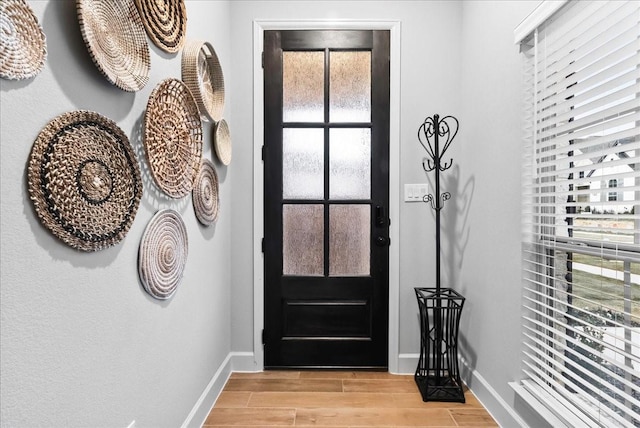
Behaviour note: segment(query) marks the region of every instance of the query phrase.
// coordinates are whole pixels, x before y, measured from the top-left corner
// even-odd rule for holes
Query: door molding
[[[400,184],[400,21],[336,20],[254,20],[253,25],[253,262],[253,273],[254,299],[253,360],[251,365],[246,360],[233,369],[240,371],[262,371],[264,367],[264,354],[262,342],[262,331],[264,327],[264,255],[262,251],[262,239],[264,235],[264,165],[262,159],[262,147],[264,143],[264,99],[262,58],[264,31],[269,30],[390,30],[390,131],[389,142],[390,146],[389,161],[389,216],[392,222],[388,232],[392,243],[389,249],[389,333],[388,368],[390,373],[399,373],[399,252]]]

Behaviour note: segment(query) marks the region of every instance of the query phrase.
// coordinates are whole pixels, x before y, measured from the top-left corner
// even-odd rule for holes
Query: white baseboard
[[[401,374],[406,375],[411,374],[411,375],[415,374],[418,363],[419,357],[419,353],[409,353],[405,354],[398,354],[398,373],[395,374]]]
[[[476,397],[499,424],[504,427],[528,427],[524,421],[516,412],[477,371],[465,365],[464,361],[460,361],[462,374],[466,373],[472,379],[463,379],[469,388]],[[414,374],[418,364],[419,354],[408,353],[406,354],[399,354],[399,374]]]
[[[182,428],[200,428],[202,426],[230,376],[231,372],[233,353],[229,353],[208,384],[182,425]]]
[[[201,428],[229,378],[232,372],[254,372],[258,371],[253,352],[231,352],[227,356],[210,381],[182,425],[182,428]]]
[[[182,428],[200,428],[204,422],[232,372],[255,372],[259,371],[253,352],[231,352],[225,359],[205,389],[182,425]],[[468,374],[472,379],[464,379],[472,392],[497,422],[503,427],[527,427],[526,423],[516,412],[478,372],[467,366],[461,361],[463,368],[462,372]],[[419,353],[398,354],[398,374],[414,374],[418,363]]]
[[[528,426],[522,418],[517,413],[514,408],[505,401],[498,393],[484,378],[480,373],[470,367],[465,365],[463,360],[459,362],[465,367],[461,369],[462,373],[468,373],[471,379],[463,379],[473,394],[494,419],[501,427],[515,427],[528,428]]]
[[[258,367],[255,356],[253,352],[232,352],[231,366],[233,372],[257,372],[263,370]]]

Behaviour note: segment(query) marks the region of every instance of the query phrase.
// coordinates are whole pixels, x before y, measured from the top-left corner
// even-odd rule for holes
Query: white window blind
[[[525,65],[527,123],[525,129],[523,192],[524,347],[523,368],[526,388],[548,406],[550,411],[569,426],[640,427],[640,1],[570,1],[557,11],[520,43]]]

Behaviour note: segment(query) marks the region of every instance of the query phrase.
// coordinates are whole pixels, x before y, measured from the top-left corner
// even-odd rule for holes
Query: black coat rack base
[[[422,161],[425,172],[434,172],[435,176],[434,194],[425,195],[424,202],[430,203],[435,212],[436,230],[436,288],[415,288],[419,308],[421,336],[419,363],[415,375],[415,380],[424,401],[466,402],[458,366],[457,350],[459,322],[465,298],[451,288],[441,288],[440,237],[440,214],[445,202],[451,198],[450,192],[440,193],[440,173],[450,168],[454,161],[443,162],[442,158],[458,132],[458,120],[452,116],[441,118],[437,114],[432,117],[428,117],[418,129],[418,140],[429,156]]]
[[[454,290],[447,288],[415,288],[419,309],[421,328],[420,354],[419,361],[414,378],[424,401],[466,402],[459,369],[457,356],[458,330],[460,318],[465,298]]]

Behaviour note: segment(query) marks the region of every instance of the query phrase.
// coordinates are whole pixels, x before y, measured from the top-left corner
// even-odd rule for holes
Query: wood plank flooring
[[[396,375],[381,372],[315,371],[267,371],[259,373],[233,373],[203,426],[207,428],[224,427],[314,427],[318,428],[395,427],[498,427],[496,423],[469,390],[465,392],[466,403],[423,402],[412,376]]]

